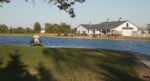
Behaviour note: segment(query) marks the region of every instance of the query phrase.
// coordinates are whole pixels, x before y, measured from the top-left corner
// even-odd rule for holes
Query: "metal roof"
[[[90,24],[92,25],[88,24],[81,24],[81,26],[86,27],[84,28],[94,30],[107,29],[112,29],[117,27],[126,22],[128,21],[111,21],[109,22],[103,22],[99,24]]]

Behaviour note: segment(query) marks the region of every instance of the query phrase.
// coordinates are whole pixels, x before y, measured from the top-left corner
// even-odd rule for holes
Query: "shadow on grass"
[[[7,63],[6,67],[1,67],[1,66],[3,63],[2,59],[0,59],[0,81],[56,81],[53,79],[51,79],[51,75],[48,70],[46,70],[42,64],[39,64],[38,70],[39,74],[38,73],[39,77],[35,76],[36,75],[31,75],[27,69],[27,65],[23,64],[23,63],[20,59],[21,55],[17,53],[19,52],[17,51],[13,54],[9,54],[9,57],[12,59]]]
[[[56,81],[53,77],[51,73],[50,73],[48,69],[47,70],[41,62],[38,67],[39,75],[40,77],[39,81]]]
[[[6,67],[4,68],[0,68],[0,81],[37,81],[37,78],[34,76],[30,75],[30,74],[26,69],[27,66],[23,64],[20,60],[20,54],[19,56],[18,51],[16,51],[15,54],[9,54],[9,56],[11,59],[8,63]]]
[[[67,69],[68,71],[70,68],[70,71],[78,71],[79,74],[83,72],[81,71],[84,69],[89,72],[88,77],[92,77],[93,74],[91,73],[96,73],[97,75],[95,76],[97,76],[94,81],[104,80],[105,81],[142,81],[136,73],[132,66],[131,62],[123,55],[116,53],[118,52],[112,51],[97,50],[81,49],[83,50],[79,49],[74,50],[72,49],[50,48],[46,48],[43,52],[46,57],[49,58],[49,57],[54,60],[54,63],[58,71],[63,75],[63,71]],[[92,80],[87,80],[85,77],[84,80],[82,79],[83,80],[90,81]],[[62,67],[62,63],[63,61],[64,65]],[[92,54],[93,53],[95,54]],[[82,75],[81,76],[82,78]],[[104,77],[101,77],[102,76]]]
[[[127,72],[122,70],[123,69],[117,69],[111,66],[107,65],[101,65],[103,64],[99,65],[99,67],[109,73],[105,73],[105,76],[108,76],[103,79],[106,81],[143,81],[141,79],[131,75]]]

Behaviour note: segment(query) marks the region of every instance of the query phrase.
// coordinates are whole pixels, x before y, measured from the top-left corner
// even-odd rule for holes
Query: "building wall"
[[[95,30],[95,34],[100,34],[101,32],[97,30]]]
[[[133,28],[132,31],[138,31],[138,27],[128,21],[123,24],[113,29],[113,30],[122,31],[124,30],[121,28],[126,27],[128,27],[126,25],[128,22],[128,26]]]
[[[86,34],[91,35],[96,34],[100,34],[100,31],[96,30],[89,30],[82,26],[78,26],[77,29],[76,33],[78,34]],[[79,32],[80,32],[81,33],[79,33]]]
[[[119,26],[111,30],[115,30],[119,32],[124,36],[132,36],[132,34],[138,31],[138,27],[131,23],[131,22],[128,21]],[[128,29],[123,29],[123,27],[127,27],[127,23],[128,23],[128,27],[132,27],[134,29],[130,29],[126,30]]]
[[[138,32],[138,27],[132,23],[128,21],[122,24],[123,24],[113,29],[110,29],[110,31],[113,31],[114,32],[115,31],[115,33],[114,34],[121,34],[122,36],[132,36],[134,34]],[[92,35],[92,34],[103,34],[102,31],[98,31],[98,30],[88,30],[88,29],[86,29],[85,27],[82,26],[81,25],[77,27],[77,34],[88,34],[88,35]],[[133,29],[123,29],[124,27],[127,27],[127,23],[128,23],[128,27],[132,27]],[[110,33],[108,32],[110,35],[112,32]],[[79,33],[79,32],[81,32]],[[114,31],[113,31],[114,30]]]
[[[85,32],[87,34],[88,34],[88,30],[82,26],[78,26],[80,27],[77,27],[77,29],[76,33],[78,34],[83,34]],[[79,32],[80,32],[81,33],[79,33]]]

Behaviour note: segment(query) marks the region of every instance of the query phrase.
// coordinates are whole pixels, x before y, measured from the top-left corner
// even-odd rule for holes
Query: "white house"
[[[131,22],[127,20],[122,20],[122,18],[121,18],[117,21],[110,21],[110,19],[109,19],[105,22],[103,22],[99,24],[82,24],[77,27],[77,32],[75,33],[82,35],[80,34],[94,35],[92,34],[106,35],[106,34],[109,35],[118,34],[122,36],[133,36],[131,35],[138,32],[138,27],[134,24]]]

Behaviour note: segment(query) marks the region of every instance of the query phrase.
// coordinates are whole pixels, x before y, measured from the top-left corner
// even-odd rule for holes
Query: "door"
[[[124,29],[122,33],[122,36],[132,36],[132,30],[126,29]]]

